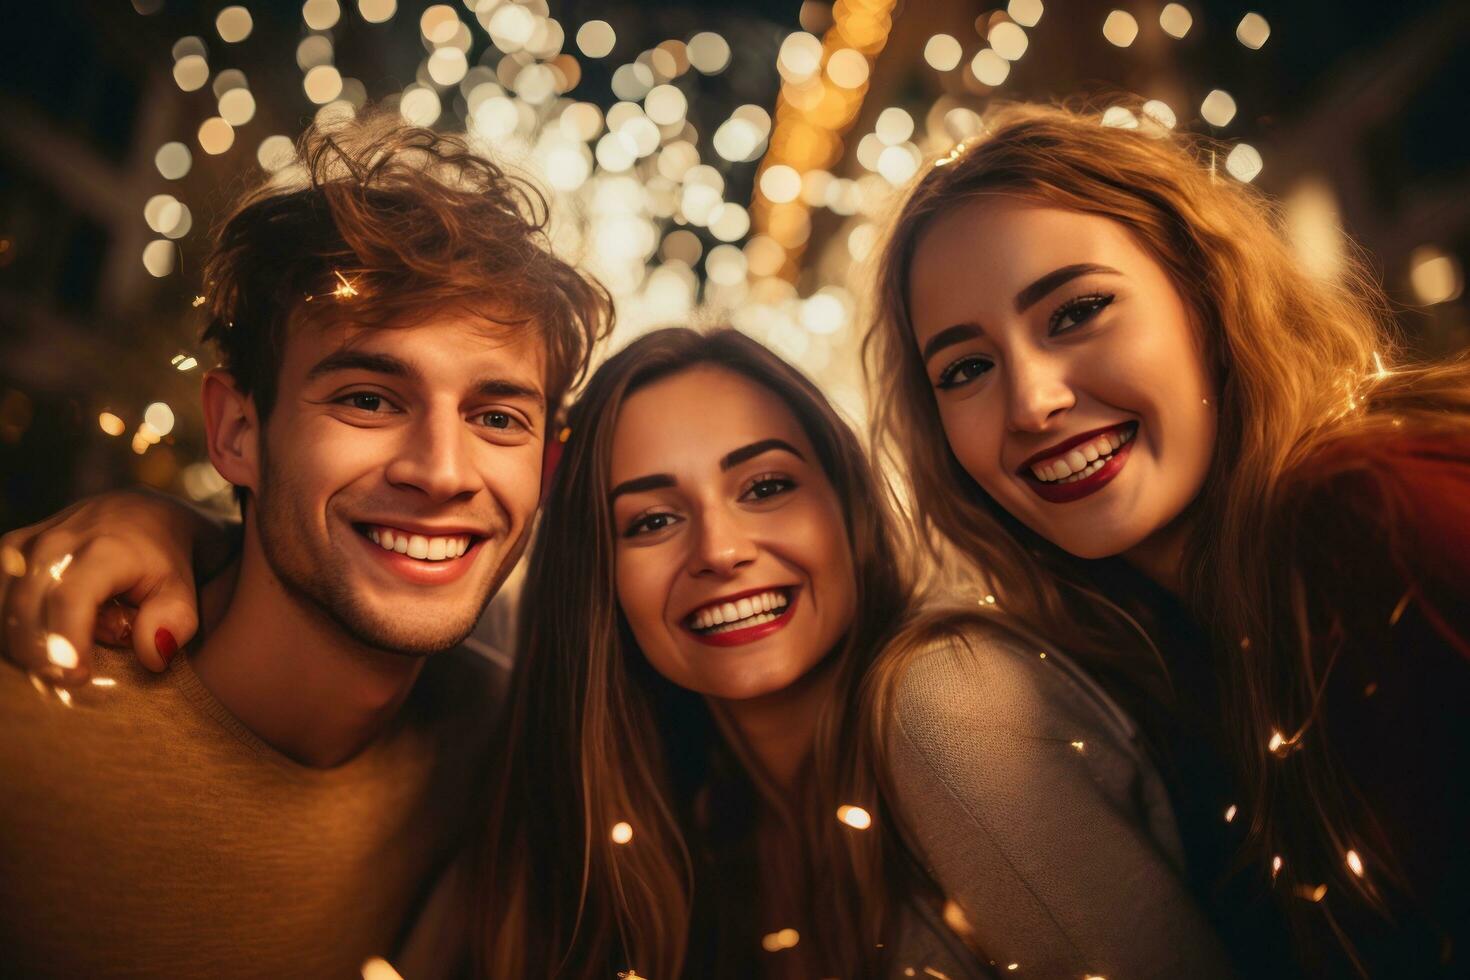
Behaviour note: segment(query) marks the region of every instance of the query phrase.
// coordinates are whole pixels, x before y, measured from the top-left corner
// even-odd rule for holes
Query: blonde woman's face
[[[610,481],[616,534],[616,581],[620,606],[644,655],[661,675],[685,689],[721,699],[744,700],[781,691],[814,669],[839,642],[854,617],[856,586],[851,552],[840,502],[799,422],[779,397],[739,374],[701,365],[657,381],[626,398],[614,429]]]
[[[1087,559],[1124,554],[1150,566],[1178,538],[1176,521],[1202,488],[1216,443],[1215,398],[1187,307],[1165,272],[1121,224],[1102,217],[994,198],[963,204],[933,223],[918,244],[909,285],[915,336],[949,444],[962,466],[987,494],[1023,523],[1070,553]]]

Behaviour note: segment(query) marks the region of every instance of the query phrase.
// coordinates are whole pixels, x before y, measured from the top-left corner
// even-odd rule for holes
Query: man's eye
[[[1050,325],[1052,333],[1064,333],[1085,323],[1113,302],[1115,297],[1109,293],[1090,296],[1079,297],[1065,303],[1054,312],[1050,320]]]
[[[505,412],[491,411],[480,414],[480,418],[485,426],[501,430],[514,428],[518,423],[512,416]]]
[[[992,368],[993,364],[989,359],[977,356],[966,356],[952,363],[941,372],[936,387],[946,389],[959,387],[981,376]]]
[[[625,537],[633,537],[641,535],[654,533],[672,526],[677,522],[678,518],[674,514],[666,513],[651,513],[635,518],[630,524],[625,533]]]
[[[785,477],[768,476],[755,479],[743,496],[749,499],[762,500],[788,492],[796,487],[795,482]]]
[[[341,401],[347,403],[352,407],[370,413],[377,413],[384,405],[384,399],[379,395],[369,392],[356,392],[343,397]]]

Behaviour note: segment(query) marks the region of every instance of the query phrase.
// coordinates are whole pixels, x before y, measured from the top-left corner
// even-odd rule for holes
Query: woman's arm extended
[[[1203,978],[1231,976],[1226,954],[1189,892],[1169,848],[1174,847],[1171,819],[1164,821],[1167,834],[1151,833],[1163,816],[1158,778],[1096,692],[1075,681],[1054,655],[1049,661],[1008,634],[987,631],[940,644],[916,656],[898,683],[887,741],[891,783],[912,841],[937,884],[964,912],[979,947],[1003,970],[1013,963],[1028,976]]]
[[[83,684],[90,676],[93,641],[132,646],[140,662],[153,670],[164,670],[174,651],[192,638],[198,627],[195,569],[213,573],[224,567],[235,547],[238,526],[209,516],[173,498],[145,491],[118,491],[85,499],[41,523],[11,531],[0,538],[0,617],[0,646],[7,658],[60,684]],[[114,597],[137,612],[113,604]]]

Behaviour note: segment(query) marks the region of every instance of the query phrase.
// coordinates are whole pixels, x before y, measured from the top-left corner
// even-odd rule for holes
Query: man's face
[[[423,655],[448,648],[464,639],[521,553],[527,528],[538,504],[545,427],[544,344],[536,331],[496,325],[474,316],[445,311],[413,326],[374,329],[306,326],[292,328],[280,371],[278,399],[260,437],[262,471],[247,514],[255,520],[264,556],[288,593],[323,612],[359,641],[377,649]]]

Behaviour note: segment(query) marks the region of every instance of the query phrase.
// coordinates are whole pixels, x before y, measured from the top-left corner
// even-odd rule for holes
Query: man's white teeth
[[[419,560],[439,561],[457,558],[466,553],[470,545],[470,538],[466,536],[439,536],[431,537],[403,532],[381,527],[369,528],[368,536],[383,549],[396,552]]]
[[[772,590],[736,600],[712,604],[696,611],[690,618],[690,625],[697,630],[719,632],[743,628],[774,620],[789,601],[782,591]]]
[[[1064,454],[1032,466],[1032,472],[1039,481],[1050,483],[1069,483],[1084,479],[1098,471],[1110,456],[1133,438],[1136,430],[1130,426],[1107,432],[1081,446],[1075,447]]]

